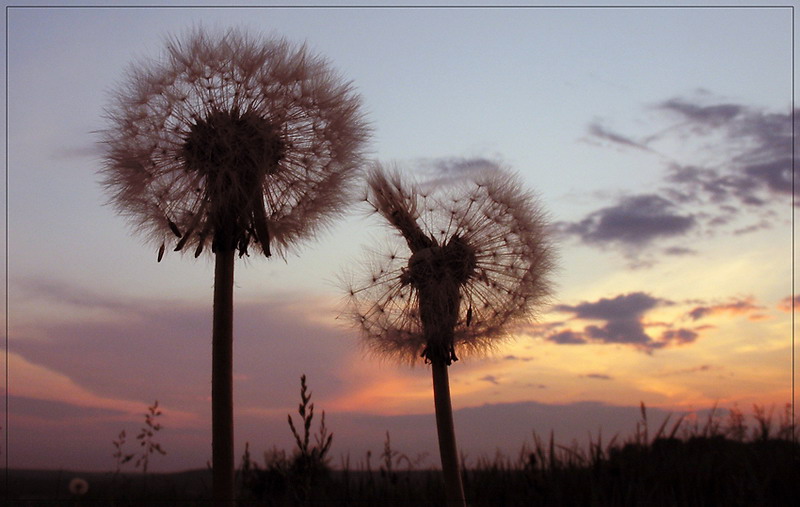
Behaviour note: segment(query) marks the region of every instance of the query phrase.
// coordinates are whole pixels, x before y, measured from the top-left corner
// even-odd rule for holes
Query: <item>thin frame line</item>
[[[283,9],[367,9],[371,10],[382,9],[398,10],[403,9],[421,9],[425,10],[446,9],[468,9],[477,10],[500,9],[647,9],[764,9],[787,8],[794,10],[794,6],[790,4],[746,5],[665,5],[582,5],[578,4],[560,5],[519,5],[509,4],[487,5],[463,5],[459,4],[449,5],[412,4],[406,5],[367,5],[357,4],[335,5],[295,5],[289,4],[267,5],[236,5],[226,6],[204,5],[151,5],[134,4],[130,5],[8,5],[7,8],[42,9],[185,9],[268,9],[272,8]]]
[[[5,391],[4,410],[4,421],[3,444],[5,470],[4,479],[4,485],[6,493],[6,500],[9,500],[9,448],[8,444],[9,424],[9,300],[8,292],[9,266],[9,162],[8,122],[9,88],[9,49],[9,7],[7,6],[5,12],[5,128],[5,218],[5,243],[4,247],[5,259],[4,273],[5,277],[4,309],[5,313],[5,330],[4,345],[5,349],[4,368],[4,387]]]
[[[662,9],[791,9],[792,73],[791,80],[792,179],[791,286],[791,342],[791,391],[792,427],[796,428],[795,416],[796,412],[795,395],[796,364],[795,355],[795,249],[795,159],[796,150],[795,123],[795,9],[793,4],[755,5],[715,5],[711,6],[693,5],[505,5],[363,5],[356,4],[342,5],[293,5],[289,4],[252,6],[165,5],[5,5],[5,115],[5,200],[4,266],[5,282],[4,309],[5,313],[4,338],[5,355],[4,362],[4,379],[5,385],[3,446],[5,470],[4,478],[6,499],[9,493],[8,483],[9,461],[8,443],[9,424],[9,299],[8,295],[9,255],[9,146],[8,138],[9,70],[9,13],[11,9],[228,9],[346,9],[351,8],[375,10],[380,9],[398,10],[403,9],[465,9],[476,10],[499,9],[570,9],[641,9],[645,10]],[[793,431],[793,437],[797,440],[797,431]]]
[[[792,296],[791,301],[791,386],[792,400],[791,398],[792,432],[793,441],[797,443],[796,410],[796,346],[795,323],[795,275],[796,271],[795,262],[795,207],[796,203],[795,186],[796,135],[795,110],[795,10],[792,5],[792,28],[791,32],[792,47],[791,51],[792,59],[791,67],[792,71],[791,81],[792,85],[792,107],[791,116],[792,124],[791,126],[792,138],[792,208],[791,225],[792,223],[791,243],[791,253],[792,257],[791,262],[791,292]]]

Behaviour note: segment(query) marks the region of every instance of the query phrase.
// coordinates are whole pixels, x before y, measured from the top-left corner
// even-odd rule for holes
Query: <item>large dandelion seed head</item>
[[[456,353],[479,354],[485,352],[507,337],[510,325],[531,318],[550,293],[549,275],[554,263],[553,251],[546,234],[546,221],[535,197],[522,189],[517,177],[498,171],[461,185],[424,191],[420,184],[404,181],[398,172],[387,173],[377,163],[369,175],[367,201],[391,226],[399,243],[387,254],[372,257],[368,276],[354,279],[347,290],[351,315],[357,324],[368,347],[377,354],[413,361],[422,356],[427,361],[443,361],[448,364],[457,359]]]
[[[215,36],[196,28],[184,38],[168,40],[164,58],[132,66],[106,112],[111,126],[102,132],[106,153],[102,180],[118,210],[129,217],[134,226],[160,247],[159,260],[166,246],[200,255],[201,251],[238,250],[241,257],[254,243],[268,257],[273,249],[283,254],[294,241],[309,237],[332,217],[349,197],[349,190],[360,166],[369,131],[360,109],[360,100],[349,83],[343,82],[326,61],[282,39],[260,39],[234,29]]]

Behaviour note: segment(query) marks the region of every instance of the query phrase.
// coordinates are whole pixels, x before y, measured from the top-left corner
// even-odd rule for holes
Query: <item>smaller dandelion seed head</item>
[[[553,265],[553,251],[545,231],[546,222],[534,196],[522,190],[516,177],[501,172],[463,186],[422,193],[416,184],[404,181],[397,171],[387,173],[379,163],[370,172],[368,201],[397,233],[401,248],[384,257],[383,274],[378,280],[368,279],[355,285],[348,302],[368,346],[379,355],[417,361],[421,355],[428,359],[444,356],[455,361],[457,348],[470,354],[485,353],[507,336],[510,324],[532,317],[550,293],[549,273]]]

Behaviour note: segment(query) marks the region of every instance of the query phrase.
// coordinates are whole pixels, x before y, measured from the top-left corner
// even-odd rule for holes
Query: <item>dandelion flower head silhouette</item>
[[[266,257],[275,250],[282,254],[295,240],[311,237],[318,227],[336,214],[361,161],[360,154],[367,137],[367,126],[359,110],[359,98],[349,83],[343,82],[324,60],[282,39],[261,39],[233,29],[217,36],[196,28],[186,38],[168,40],[165,59],[131,66],[125,83],[117,89],[106,114],[112,126],[102,133],[107,155],[103,181],[117,209],[129,217],[138,231],[143,232],[159,247],[159,261],[168,243],[175,241],[174,251],[193,250],[196,258],[205,250],[236,249],[241,257],[248,254],[248,247],[255,242]]]
[[[375,212],[384,217],[404,242],[375,260],[369,273],[362,279],[353,279],[347,290],[351,317],[358,324],[368,348],[379,354],[413,362],[422,356],[427,361],[444,361],[447,365],[458,358],[457,353],[478,354],[485,352],[507,336],[508,324],[531,317],[550,292],[549,274],[554,263],[553,247],[546,237],[546,221],[535,197],[522,189],[516,176],[499,171],[477,177],[474,181],[453,186],[425,188],[422,184],[408,182],[396,171],[388,173],[377,163],[370,173],[366,200]]]

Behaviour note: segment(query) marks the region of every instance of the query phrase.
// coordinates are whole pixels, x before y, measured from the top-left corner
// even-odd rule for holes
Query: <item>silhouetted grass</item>
[[[800,446],[797,429],[787,411],[777,419],[762,407],[755,407],[752,425],[748,425],[743,414],[734,408],[725,415],[713,410],[705,421],[666,420],[653,432],[649,426],[644,405],[635,433],[624,440],[613,438],[605,444],[600,436],[590,438],[589,446],[556,444],[551,433],[548,439],[534,434],[532,444],[522,446],[517,456],[498,455],[480,457],[463,469],[464,488],[470,506],[770,506],[789,505],[800,496]],[[392,447],[388,432],[381,454],[373,459],[371,452],[355,466],[344,456],[334,470],[325,455],[330,443],[327,428],[320,427],[312,446],[309,394],[301,431],[295,432],[299,442],[306,445],[291,454],[273,448],[259,464],[251,458],[248,447],[237,476],[241,506],[353,505],[358,506],[440,506],[445,501],[440,469],[425,468]],[[58,505],[107,506],[136,506],[153,505],[210,506],[210,471],[202,470],[173,474],[149,474],[146,498],[141,474],[79,474],[91,484],[86,496],[71,498],[66,485],[77,473],[13,471],[9,471],[10,506]]]

